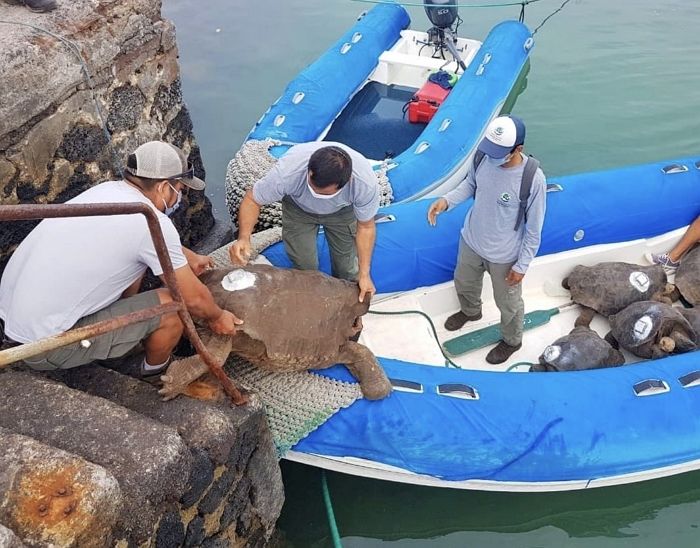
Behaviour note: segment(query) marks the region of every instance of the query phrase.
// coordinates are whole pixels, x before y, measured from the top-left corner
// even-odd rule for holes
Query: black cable
[[[432,320],[426,313],[416,310],[386,312],[384,311],[377,311],[369,310],[368,313],[378,315],[398,315],[417,314],[423,316],[429,323],[434,338],[437,343],[441,353],[445,359],[447,364],[459,369],[463,369],[461,367],[451,360],[445,352],[439,340],[436,329]]]
[[[112,145],[111,134],[108,129],[101,109],[95,93],[95,91],[87,64],[81,53],[79,48],[75,43],[60,35],[43,28],[27,23],[16,21],[0,20],[0,24],[8,24],[28,27],[36,31],[44,33],[58,40],[68,46],[78,59],[87,85],[90,91],[98,119],[101,125],[112,157],[113,167],[123,178],[124,174],[120,164],[117,160],[116,154]]]
[[[539,29],[543,27],[546,22],[552,17],[563,9],[571,0],[564,0],[560,7],[547,16],[540,24],[538,27],[536,27],[532,33],[533,36],[537,33]],[[523,8],[524,10],[524,5]]]

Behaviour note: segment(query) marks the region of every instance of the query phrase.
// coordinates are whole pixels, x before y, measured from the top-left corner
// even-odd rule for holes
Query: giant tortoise
[[[205,345],[217,359],[223,362],[232,352],[263,369],[276,372],[287,372],[327,368],[338,363],[344,364],[358,380],[364,397],[368,399],[380,399],[391,393],[391,384],[371,351],[363,345],[350,340],[361,328],[361,317],[369,309],[369,298],[360,303],[358,284],[334,278],[320,272],[282,269],[266,265],[250,265],[242,267],[209,270],[199,278],[208,287],[219,306],[234,313],[244,321],[234,336],[216,335],[204,326],[198,326],[198,330]],[[185,392],[189,385],[208,371],[206,365],[196,355],[173,362],[161,378],[163,386],[160,392],[166,400]]]
[[[615,347],[619,345],[637,356],[644,358],[661,358],[673,353],[679,353],[695,350],[696,346],[695,342],[697,335],[690,323],[682,314],[679,309],[665,303],[650,301],[643,301],[632,304],[617,314],[610,316],[611,332],[606,335],[605,339]]]
[[[619,350],[614,348],[594,331],[584,326],[576,326],[568,335],[561,337],[545,348],[539,359],[539,363],[531,366],[530,372],[574,371],[610,367],[625,364],[625,358]]]
[[[570,290],[572,300],[583,307],[574,325],[589,326],[596,311],[606,317],[619,312],[634,302],[655,300],[668,303],[672,302],[670,296],[673,292],[673,286],[667,283],[666,273],[660,265],[642,266],[621,262],[602,262],[591,267],[579,265],[561,282],[564,288]]]

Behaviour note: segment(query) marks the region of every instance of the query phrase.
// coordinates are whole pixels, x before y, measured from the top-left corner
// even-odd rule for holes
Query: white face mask
[[[312,196],[316,198],[325,200],[333,198],[337,196],[342,192],[342,188],[336,192],[332,194],[320,194],[315,191],[307,178],[307,186]]]
[[[176,192],[177,196],[176,202],[172,206],[168,206],[164,198],[162,200],[164,204],[165,208],[164,212],[166,216],[171,216],[179,207],[181,203],[182,197],[182,191],[179,191],[172,186],[172,184],[168,183],[169,186]]]

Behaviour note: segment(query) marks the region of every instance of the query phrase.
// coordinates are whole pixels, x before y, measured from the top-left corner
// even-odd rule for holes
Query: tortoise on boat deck
[[[691,325],[678,308],[664,303],[651,301],[643,301],[632,304],[617,314],[610,316],[611,332],[604,338],[615,347],[619,345],[636,355],[643,358],[661,358],[673,353],[679,353],[695,350],[697,334]]]
[[[677,270],[676,270],[674,283],[680,294],[686,301],[694,306],[700,305],[700,246],[696,246],[683,257]]]
[[[391,384],[371,351],[366,347],[350,340],[361,328],[361,317],[369,309],[369,298],[360,303],[358,284],[334,278],[320,272],[282,269],[266,265],[250,265],[242,268],[210,270],[199,278],[208,287],[219,307],[234,313],[244,321],[234,336],[218,336],[200,325],[198,330],[205,345],[216,358],[222,362],[232,353],[242,357],[262,369],[277,372],[286,372],[327,368],[338,363],[343,363],[358,380],[364,397],[368,399],[380,399],[391,393]],[[185,392],[189,385],[208,371],[206,365],[196,355],[173,362],[161,379],[164,383],[160,392],[166,400]]]
[[[599,336],[596,332],[585,326],[576,326],[569,334],[556,340],[550,345],[546,347],[539,359],[539,363],[531,366],[530,371],[536,372],[575,371],[611,367],[624,364],[625,359],[621,352]]]
[[[678,310],[688,321],[695,332],[696,336],[695,342],[696,346],[700,347],[700,308],[680,308],[679,306]]]
[[[658,265],[643,266],[621,262],[604,262],[590,267],[579,265],[562,281],[562,286],[570,291],[572,300],[583,307],[575,323],[576,326],[589,326],[596,311],[606,317],[619,312],[634,302],[643,301],[661,301],[670,304],[674,287],[668,283],[664,268]]]

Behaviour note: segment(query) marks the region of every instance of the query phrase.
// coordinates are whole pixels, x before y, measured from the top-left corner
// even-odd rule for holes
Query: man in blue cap
[[[494,119],[488,126],[465,178],[456,188],[432,203],[428,211],[428,222],[434,226],[439,214],[472,197],[474,202],[467,215],[462,229],[454,281],[461,309],[446,320],[445,329],[452,331],[461,329],[467,322],[482,318],[481,299],[484,271],[491,276],[495,302],[500,311],[502,339],[487,355],[486,360],[493,364],[503,363],[522,346],[524,307],[521,282],[531,261],[538,251],[545,211],[546,180],[537,160],[522,153],[525,136],[525,124],[516,116],[501,116]]]

